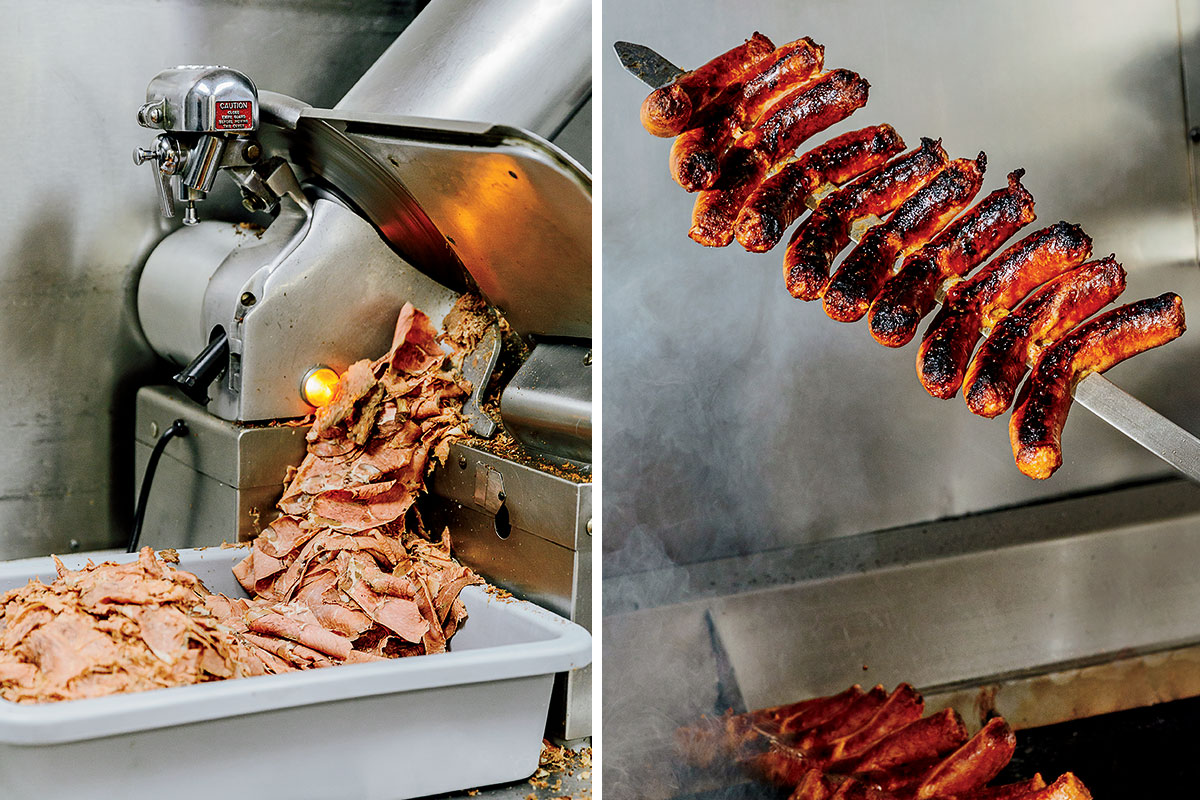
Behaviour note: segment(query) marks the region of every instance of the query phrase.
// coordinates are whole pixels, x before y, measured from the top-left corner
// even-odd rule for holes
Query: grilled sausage
[[[756,150],[772,164],[779,163],[810,137],[843,120],[867,102],[870,84],[855,72],[837,68],[796,89],[778,101],[764,118],[734,143],[734,147]]]
[[[892,127],[885,124],[843,134],[806,153],[797,160],[788,164],[766,180],[750,195],[735,224],[735,236],[744,249],[754,252],[764,252],[774,247],[780,240],[784,231],[803,213],[807,198],[824,183],[842,184],[881,166],[903,149],[905,143]]]
[[[1039,773],[1035,773],[1033,777],[1023,781],[998,786],[979,789],[960,795],[956,796],[951,800],[1030,800],[1031,795],[1047,786]]]
[[[934,769],[916,791],[915,800],[926,800],[963,794],[983,786],[1000,772],[1009,761],[1014,753],[1016,741],[1013,731],[1003,718],[998,717],[989,721],[977,734]]]
[[[991,418],[998,415],[1008,408],[1025,373],[1027,363],[1035,363],[1043,349],[1119,296],[1125,287],[1125,271],[1112,255],[1104,259],[1087,263],[1053,279],[1038,290],[1015,311],[998,322],[969,364],[964,379],[964,398],[972,413]]]
[[[889,696],[883,686],[877,685],[857,699],[839,714],[823,723],[810,729],[797,743],[799,747],[809,750],[825,745],[835,739],[851,733],[869,721],[886,701]]]
[[[875,743],[863,753],[853,768],[854,772],[867,773],[878,771],[890,771],[903,764],[922,761],[951,751],[963,745],[969,738],[964,724],[958,713],[952,709],[945,710],[911,723]]]
[[[1061,435],[1071,404],[1074,387],[1086,374],[1101,373],[1131,356],[1174,340],[1186,330],[1182,299],[1169,291],[1157,297],[1138,301],[1114,309],[1082,325],[1045,351],[1022,390],[1010,421],[1010,437],[1017,466],[1025,474],[1036,479],[1047,479],[1062,464]]]
[[[811,770],[804,775],[789,798],[789,800],[830,800],[838,787],[838,785],[834,779],[817,770]]]
[[[966,367],[985,324],[997,321],[1030,292],[1047,281],[1082,263],[1091,252],[1091,240],[1079,226],[1060,222],[1028,236],[1008,248],[974,276],[954,286],[947,295],[945,304],[927,330],[918,350],[916,365],[921,383],[932,396],[945,399],[953,397],[961,385]]]
[[[1036,218],[1033,196],[1019,183],[1025,170],[1016,170],[1008,175],[1008,187],[993,192],[953,222],[921,249],[906,259],[899,272],[888,280],[868,312],[868,320],[872,336],[884,346],[900,347],[912,340],[920,321],[935,307],[937,289],[947,279],[964,276],[990,256],[1005,240]]]
[[[772,716],[777,722],[779,735],[787,735],[807,731],[828,721],[843,711],[864,693],[859,685],[856,684],[839,694],[805,701],[784,708],[789,710],[775,712]]]
[[[794,787],[811,771],[820,771],[824,763],[814,758],[803,749],[778,742],[773,742],[767,751],[756,757],[747,765],[752,773],[756,773],[762,780],[777,786]]]
[[[890,694],[885,702],[865,724],[853,731],[830,742],[831,746],[830,758],[834,760],[848,758],[862,754],[877,741],[919,719],[923,713],[924,703],[921,694],[909,684],[903,682]]]
[[[825,197],[811,215],[801,223],[791,237],[785,254],[783,270],[786,285],[792,296],[808,301],[817,299],[828,281],[831,266],[835,258],[849,244],[851,224],[870,215],[884,216],[929,182],[947,166],[949,159],[939,141],[923,138],[920,146]]]
[[[981,152],[976,159],[958,159],[901,205],[887,222],[870,229],[840,265],[827,285],[823,295],[823,306],[827,315],[836,321],[853,322],[863,317],[889,276],[896,259],[917,250],[970,203],[980,189],[986,165],[986,156]]]
[[[738,215],[748,196],[766,175],[771,165],[759,154],[753,150],[733,148],[722,158],[721,175],[714,188],[699,192],[694,203],[689,237],[704,246],[725,247],[733,240],[733,227]]]
[[[1019,797],[1019,800],[1092,800],[1092,796],[1079,778],[1068,771],[1052,784],[1044,788]]]
[[[683,132],[673,140],[669,156],[669,167],[672,178],[687,191],[692,192],[712,188],[718,178],[720,157],[728,148],[740,129],[735,113],[728,113],[715,116],[702,124]],[[740,87],[735,86],[728,89],[725,97],[713,105],[724,105],[735,102],[740,93]]]
[[[758,62],[746,76],[744,83],[729,86],[699,115],[693,114],[689,127],[674,140],[670,154],[671,176],[685,189],[692,192],[711,188],[719,175],[719,159],[738,134],[757,123],[769,107],[796,87],[810,81],[822,69],[824,48],[807,37],[783,46]]]
[[[646,130],[655,136],[666,137],[676,136],[687,128],[690,120],[732,85],[740,84],[760,60],[768,56],[775,49],[773,43],[756,31],[750,39],[692,71],[683,74],[670,84],[655,90],[643,102],[641,109],[641,121]]]

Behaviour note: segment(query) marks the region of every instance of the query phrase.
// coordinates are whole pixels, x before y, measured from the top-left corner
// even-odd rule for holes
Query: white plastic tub
[[[473,585],[461,593],[470,615],[447,653],[58,703],[23,705],[0,700],[0,797],[4,800],[92,799],[159,800],[250,798],[257,800],[396,800],[522,779],[536,770],[554,673],[587,665],[592,643],[585,629],[530,603],[498,599]],[[179,550],[181,568],[196,573],[211,590],[245,597],[230,570],[246,549]],[[48,582],[56,576],[49,558],[0,563],[0,593],[36,577]],[[94,554],[94,560],[131,560],[135,555]],[[75,569],[89,558],[84,554],[62,559]]]

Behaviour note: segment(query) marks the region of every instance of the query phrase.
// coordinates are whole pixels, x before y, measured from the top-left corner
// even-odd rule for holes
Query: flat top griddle
[[[1173,794],[1180,797],[1195,796],[1197,782],[1197,758],[1200,754],[1200,697],[1197,697],[1017,731],[1017,747],[1011,762],[996,779],[996,783],[1007,783],[1027,778],[1038,772],[1048,781],[1067,771],[1072,771],[1083,781],[1097,800],[1122,800]]]
[[[1200,697],[1196,697],[1017,731],[1017,746],[1012,760],[990,785],[1018,782],[1040,772],[1047,784],[1065,772],[1074,772],[1098,800],[1130,800],[1159,796],[1195,797],[1200,749]],[[725,787],[677,796],[679,800],[782,800],[791,792],[758,782],[747,781]]]

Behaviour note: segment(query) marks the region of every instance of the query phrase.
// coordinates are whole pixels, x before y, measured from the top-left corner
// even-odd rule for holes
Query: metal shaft
[[[591,4],[589,0],[433,0],[338,103],[335,110],[491,122],[524,128],[550,139],[589,96],[591,67]]]

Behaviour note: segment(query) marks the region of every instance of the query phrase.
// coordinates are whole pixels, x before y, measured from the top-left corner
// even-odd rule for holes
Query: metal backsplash
[[[222,63],[245,71],[264,89],[286,93],[321,107],[331,107],[396,37],[424,3],[413,0],[350,3],[343,0],[212,2],[131,0],[100,4],[71,0],[47,4],[0,0],[0,119],[0,289],[0,426],[6,433],[0,468],[0,559],[109,546],[125,536],[132,488],[134,392],[157,368],[133,321],[131,284],[137,265],[164,232],[147,171],[133,166],[129,153],[146,138],[131,113],[143,99],[146,81],[164,67],[190,63]],[[220,217],[220,198],[205,209],[210,218]]]
[[[698,246],[686,237],[693,200],[667,176],[668,140],[652,138],[639,125],[637,109],[647,89],[623,71],[608,45],[622,39],[650,45],[681,66],[693,67],[760,29],[778,44],[807,35],[826,45],[826,65],[855,69],[872,82],[868,106],[827,134],[889,121],[911,145],[921,136],[941,137],[953,157],[988,152],[989,171],[980,196],[1004,184],[1006,172],[1025,167],[1025,184],[1037,198],[1038,226],[1064,219],[1081,223],[1094,239],[1096,255],[1115,252],[1130,274],[1126,300],[1178,291],[1194,317],[1200,313],[1200,290],[1180,52],[1196,49],[1200,4],[1133,0],[982,3],[849,1],[706,3],[703,12],[684,0],[606,0],[604,19],[604,148],[605,562],[606,576],[805,544],[872,530],[1019,504],[1163,474],[1166,466],[1078,407],[1065,431],[1065,465],[1050,481],[1034,483],[1013,466],[1006,417],[990,421],[970,415],[961,399],[935,401],[921,387],[914,374],[915,343],[895,352],[875,344],[863,323],[848,326],[828,320],[818,305],[792,300],[781,284],[782,245],[766,256]],[[1200,334],[1195,333],[1111,371],[1113,381],[1185,427],[1200,431],[1200,392],[1194,379]]]

